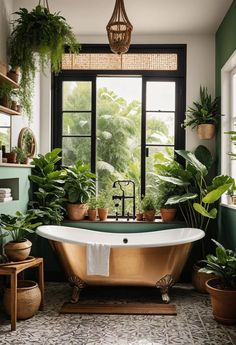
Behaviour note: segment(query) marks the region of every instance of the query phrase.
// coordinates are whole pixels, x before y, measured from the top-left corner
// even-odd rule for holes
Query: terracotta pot
[[[31,251],[32,243],[32,242],[26,239],[24,241],[18,242],[11,241],[5,244],[4,247],[5,253],[9,259],[10,260],[18,262],[18,261],[22,261],[28,258],[29,255]]]
[[[141,212],[139,213],[137,213],[136,216],[137,221],[142,221],[143,219],[143,213]]]
[[[15,152],[11,152],[9,153],[5,153],[6,159],[7,157],[7,162],[10,163],[16,163],[16,158],[17,156]]]
[[[17,288],[17,319],[26,319],[31,317],[35,315],[39,308],[41,301],[41,292],[36,282],[27,280],[19,280],[17,283],[18,287]],[[3,302],[4,307],[7,314],[11,315],[11,288],[6,288],[4,293]]]
[[[19,69],[11,69],[7,74],[8,77],[12,80],[17,83],[19,82]]]
[[[100,221],[104,221],[106,220],[108,215],[108,210],[110,209],[106,208],[98,208],[98,214]]]
[[[150,211],[146,211],[143,213],[143,217],[146,219],[144,220],[150,221],[154,221],[155,219],[156,210],[148,210]]]
[[[96,220],[97,216],[97,209],[88,209],[88,216],[89,220],[94,221]]]
[[[224,290],[220,289],[220,281],[218,278],[214,278],[207,281],[206,284],[207,291],[208,291],[210,295],[213,312],[213,315],[216,321],[223,324],[228,324],[228,325],[236,323],[236,290]]]
[[[214,138],[215,134],[215,125],[213,124],[201,124],[197,126],[197,132],[199,139],[210,139]]]
[[[173,208],[160,208],[160,212],[161,216],[163,222],[169,222],[174,220],[176,215],[177,209]]]
[[[231,196],[231,198],[232,204],[236,205],[236,196]]]
[[[85,216],[87,209],[87,204],[76,204],[68,203],[67,206],[67,210],[69,219],[72,220],[82,220],[86,217]]]
[[[11,108],[11,103],[8,97],[6,96],[2,96],[4,97],[0,98],[0,104],[5,107],[7,108]]]
[[[208,293],[206,287],[206,281],[212,278],[216,278],[215,277],[213,274],[209,274],[202,272],[198,272],[200,271],[198,270],[204,266],[201,267],[200,264],[196,264],[193,266],[192,275],[192,283],[194,287],[198,292],[203,293]]]

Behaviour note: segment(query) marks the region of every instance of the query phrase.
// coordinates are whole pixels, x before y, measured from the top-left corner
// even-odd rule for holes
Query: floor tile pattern
[[[17,322],[17,328],[16,332],[10,332],[10,324],[5,315],[0,312],[0,345],[101,345],[225,345],[236,345],[236,326],[224,326],[213,321],[209,297],[195,292],[190,285],[177,285],[171,289],[171,302],[177,305],[178,316],[138,315],[93,315],[59,314],[60,306],[70,298],[71,288],[65,283],[47,283],[46,288],[46,298],[44,311],[40,311],[37,315],[30,319]],[[100,288],[88,288],[81,294],[81,303],[105,302],[125,303],[126,301],[139,302],[160,303],[160,296],[157,290],[153,288],[126,288],[122,287],[110,288],[98,287]]]

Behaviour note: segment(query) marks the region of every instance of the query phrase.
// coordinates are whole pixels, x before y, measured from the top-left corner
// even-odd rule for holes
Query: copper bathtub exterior
[[[177,282],[188,257],[193,243],[182,244],[163,247],[139,248],[123,248],[111,248],[110,259],[110,267],[109,276],[95,276],[87,275],[86,258],[86,246],[84,245],[53,241],[51,240],[51,244],[56,251],[62,265],[68,278],[75,276],[80,278],[85,283],[89,285],[128,285],[151,286],[155,286],[158,281],[165,276],[169,275],[173,278],[173,282]]]

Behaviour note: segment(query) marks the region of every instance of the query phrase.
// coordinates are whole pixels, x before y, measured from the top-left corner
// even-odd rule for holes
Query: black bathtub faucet
[[[122,212],[121,216],[124,217],[125,215],[125,200],[128,199],[132,199],[133,203],[133,219],[135,219],[135,185],[134,181],[130,180],[118,180],[113,183],[113,188],[115,188],[119,187],[121,191],[121,194],[112,196],[112,200],[121,200],[122,202]],[[132,195],[125,195],[125,192],[124,187],[130,186],[128,185],[132,185]],[[128,216],[129,219],[129,214]],[[130,213],[126,213],[128,214]]]

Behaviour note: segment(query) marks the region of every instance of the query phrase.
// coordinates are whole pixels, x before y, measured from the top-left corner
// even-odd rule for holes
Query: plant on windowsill
[[[232,324],[236,323],[236,252],[230,249],[226,249],[219,243],[213,240],[216,245],[216,250],[215,255],[209,254],[203,262],[206,266],[199,271],[209,274],[212,274],[216,277],[209,279],[206,283],[206,288],[210,295],[214,318],[219,322],[225,324]]]
[[[16,261],[21,261],[25,260],[29,256],[31,249],[32,245],[31,241],[26,238],[29,233],[33,233],[38,226],[43,223],[35,221],[40,217],[42,217],[42,213],[38,210],[30,210],[25,214],[18,211],[15,216],[13,216],[2,214],[0,216],[0,223],[1,229],[11,236],[12,240],[8,242],[4,245],[4,249],[5,253],[9,260]]]
[[[100,221],[104,221],[107,219],[110,205],[111,205],[111,195],[105,190],[101,191],[100,191],[97,198],[97,202],[98,216],[100,220]]]
[[[143,219],[143,215],[142,202],[142,198],[140,197],[136,197],[136,217],[137,221],[142,221]]]
[[[143,211],[144,220],[149,221],[153,221],[155,220],[156,208],[156,204],[154,196],[150,194],[146,194],[142,200],[142,203],[141,203]]]
[[[189,107],[186,113],[186,118],[182,126],[185,128],[189,126],[193,128],[197,127],[197,132],[200,139],[212,139],[215,135],[215,128],[218,124],[222,115],[220,111],[220,98],[216,97],[213,101],[211,95],[209,95],[206,87],[200,87],[200,100],[197,102],[193,102],[193,107]]]
[[[96,196],[92,196],[89,200],[88,205],[88,216],[89,220],[94,221],[96,220],[97,216],[97,200]]]
[[[7,108],[11,108],[11,95],[13,91],[13,87],[10,85],[5,83],[1,83],[0,86],[0,104],[5,107]]]
[[[70,166],[67,168],[65,168],[66,173],[65,182],[65,186],[64,186],[68,203],[67,204],[67,211],[68,215],[71,220],[84,220],[86,212],[88,207],[87,204],[91,196],[95,195],[96,191],[96,183],[95,181],[96,175],[90,172],[90,167],[79,160],[76,162],[74,166]]]
[[[44,73],[46,66],[51,65],[51,71],[56,73],[60,71],[61,67],[61,59],[66,45],[71,53],[78,53],[80,48],[75,36],[70,26],[67,24],[65,19],[57,13],[50,13],[49,8],[41,6],[39,1],[39,4],[29,12],[26,8],[20,8],[15,14],[19,17],[13,21],[13,29],[9,38],[9,45],[10,65],[14,71],[19,66],[21,71],[20,88],[20,93],[21,103],[30,121],[32,114],[32,105],[31,103],[35,74],[39,65]]]
[[[234,184],[230,190],[229,189],[228,194],[231,200],[229,201],[234,205],[236,205],[236,185]],[[225,134],[229,134],[230,136],[230,140],[235,148],[236,146],[236,131],[228,131],[230,132],[225,132]],[[234,152],[229,152],[228,155],[230,156],[231,160],[236,160],[236,155],[235,151],[233,149]]]

